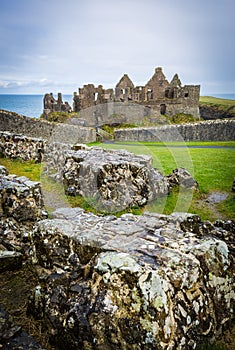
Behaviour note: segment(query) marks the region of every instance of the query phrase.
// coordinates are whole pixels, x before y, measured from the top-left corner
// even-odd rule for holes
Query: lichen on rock
[[[32,235],[37,259],[48,271],[48,276],[42,284],[44,307],[44,317],[51,320],[51,328],[56,330],[56,341],[69,344],[70,348],[123,349],[171,349],[193,349],[206,339],[214,339],[233,316],[235,300],[233,274],[233,257],[226,243],[216,237],[218,228],[211,223],[212,235],[208,235],[208,227],[195,215],[183,213],[176,213],[169,216],[147,213],[140,216],[126,214],[117,219],[113,216],[102,217],[87,213],[80,209],[60,209],[54,212],[51,219],[38,222]],[[31,301],[30,309],[35,307]],[[51,277],[56,273],[57,277]]]

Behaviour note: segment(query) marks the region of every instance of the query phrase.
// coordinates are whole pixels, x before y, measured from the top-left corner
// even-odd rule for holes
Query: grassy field
[[[230,106],[235,106],[235,100],[223,99],[210,96],[200,96],[199,103],[211,104],[216,105],[221,105],[229,107]]]
[[[235,176],[235,141],[233,142],[200,142],[180,143],[116,143],[112,144],[104,143],[95,145],[108,149],[125,149],[136,154],[146,154],[151,156],[153,160],[153,166],[161,170],[163,174],[168,175],[177,167],[183,167],[187,169],[196,180],[199,186],[199,190],[193,193],[191,191],[175,190],[167,197],[155,201],[140,209],[136,209],[132,212],[140,214],[143,211],[150,211],[169,214],[174,211],[187,211],[199,214],[204,219],[214,220],[218,218],[235,219],[235,196],[231,191],[232,183]],[[41,165],[30,162],[22,162],[18,160],[13,161],[1,158],[0,163],[8,168],[9,172],[22,176],[26,176],[33,180],[40,181],[41,176]],[[87,210],[94,210],[83,198],[66,197],[66,202],[71,206],[81,206]],[[227,199],[218,204],[212,205],[207,201],[207,197],[214,192],[228,194]],[[51,189],[56,199],[56,193],[58,186],[44,182],[43,186],[48,195]]]
[[[199,186],[199,190],[193,194],[189,192],[181,190],[178,192],[174,191],[171,195],[164,199],[160,199],[148,205],[145,210],[161,212],[168,214],[174,211],[187,211],[199,214],[204,219],[214,220],[219,217],[224,217],[230,219],[235,219],[235,196],[231,192],[232,183],[235,176],[235,142],[189,142],[184,144],[176,143],[132,143],[98,144],[98,146],[108,149],[125,149],[137,154],[144,154],[151,155],[153,160],[153,166],[159,169],[166,175],[170,174],[176,167],[183,167],[187,169],[197,181]],[[212,206],[205,200],[212,192],[227,193],[229,198],[217,205]]]

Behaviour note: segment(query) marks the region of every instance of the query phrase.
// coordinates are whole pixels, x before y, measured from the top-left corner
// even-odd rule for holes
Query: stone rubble
[[[168,177],[168,180],[170,184],[171,187],[177,186],[181,186],[188,189],[198,189],[198,185],[194,178],[191,175],[186,169],[182,168],[178,168],[174,170],[173,171]]]

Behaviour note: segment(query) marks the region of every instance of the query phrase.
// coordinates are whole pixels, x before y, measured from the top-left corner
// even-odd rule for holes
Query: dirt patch
[[[14,324],[19,325],[38,342],[44,347],[48,350],[56,350],[56,348],[50,346],[47,331],[40,321],[37,321],[27,315],[27,308],[28,300],[31,289],[35,287],[38,283],[38,276],[36,271],[33,267],[25,266],[21,269],[16,271],[8,271],[6,274],[5,272],[0,274],[0,296],[1,304],[4,308],[13,318]]]

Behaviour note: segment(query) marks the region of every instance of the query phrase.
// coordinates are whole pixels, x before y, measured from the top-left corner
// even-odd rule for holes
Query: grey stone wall
[[[20,222],[30,221],[34,221],[40,218],[42,218],[45,213],[43,212],[44,204],[41,189],[41,185],[39,182],[31,181],[25,177],[18,177],[15,175],[0,175],[0,219],[3,217],[11,217]]]
[[[33,160],[37,162],[41,162],[44,151],[45,143],[42,139],[28,137],[23,135],[12,134],[8,132],[0,132],[0,152],[3,157],[8,158],[14,159],[19,158],[25,161],[29,160]]]
[[[157,127],[140,128],[126,129],[115,130],[114,135],[116,141],[139,141],[154,142],[189,141],[235,141],[235,120],[220,120],[218,121],[211,121],[194,123],[190,124],[168,125]]]
[[[17,133],[32,137],[40,138],[50,140],[50,142],[75,143],[87,143],[96,141],[96,133],[94,129],[87,127],[82,127],[75,125],[52,123],[39,119],[35,119],[24,116],[8,111],[0,110],[0,130],[4,131],[8,131],[15,134]]]

